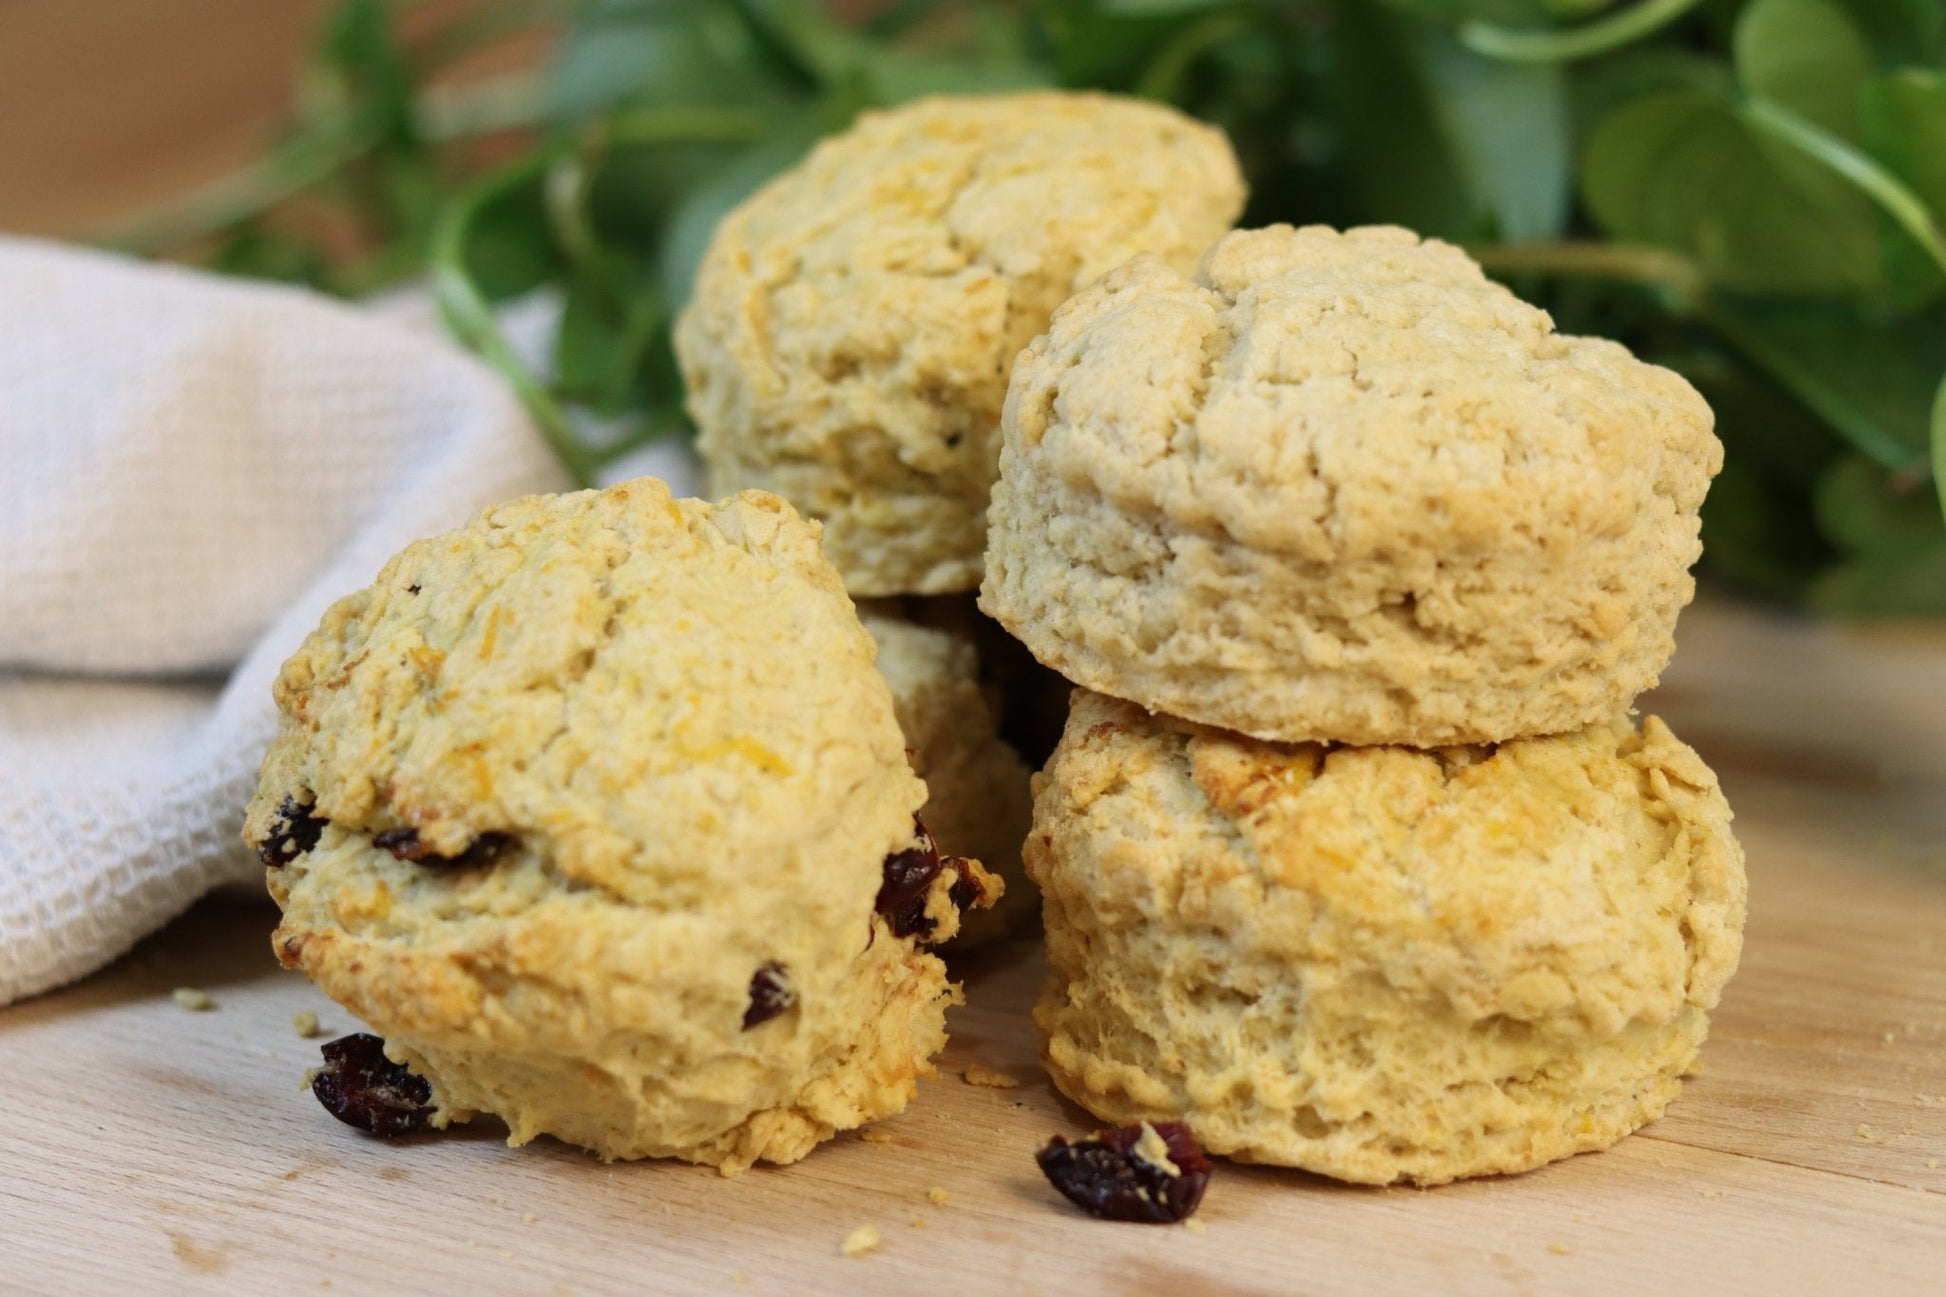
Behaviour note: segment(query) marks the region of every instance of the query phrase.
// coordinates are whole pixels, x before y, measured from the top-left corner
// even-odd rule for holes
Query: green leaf
[[[1217,8],[1246,6],[1200,4],[1178,7],[1120,9],[1111,5],[1060,0],[1032,0],[1029,6],[1036,38],[1059,85],[1126,91],[1133,89],[1141,74],[1181,32]]]
[[[622,104],[644,107],[709,106],[760,109],[803,97],[803,86],[788,82],[766,56],[747,24],[724,0],[596,0],[581,7],[564,33],[546,82],[550,117],[564,123],[578,122]]]
[[[796,162],[811,146],[818,136],[814,121],[805,121],[797,129],[784,130],[735,156],[702,182],[687,189],[667,220],[657,259],[657,281],[664,298],[671,303],[687,303],[696,270],[720,219],[764,182]]]
[[[1340,134],[1338,150],[1355,203],[1347,220],[1396,222],[1428,234],[1462,239],[1478,233],[1478,210],[1458,162],[1440,139],[1431,92],[1409,41],[1414,30],[1406,20],[1368,4],[1344,6],[1334,33],[1337,39],[1328,74],[1332,96],[1328,108]]]
[[[1920,315],[1897,317],[1861,304],[1796,304],[1717,298],[1705,305],[1705,318],[1739,353],[1822,418],[1853,447],[1889,471],[1910,473],[1922,467],[1930,448],[1929,426],[1936,388],[1946,368],[1946,305],[1936,304]]]
[[[243,227],[221,243],[209,262],[211,268],[227,274],[323,287],[331,281],[332,266],[322,250],[313,244],[258,221]]]
[[[1583,136],[1615,111],[1636,100],[1669,91],[1690,91],[1726,101],[1736,93],[1735,77],[1723,61],[1695,50],[1655,44],[1627,50],[1579,67],[1569,83],[1573,119]]]
[[[550,239],[536,183],[485,206],[473,223],[466,249],[467,268],[487,301],[498,302],[532,291],[558,273],[561,263]]]
[[[1702,508],[1701,523],[1705,568],[1739,587],[1770,598],[1794,601],[1802,597],[1812,576],[1829,561],[1830,554],[1813,529],[1804,524],[1804,501],[1778,490],[1777,483],[1745,459],[1731,457],[1713,483]]]
[[[1835,0],[1755,0],[1743,12],[1734,31],[1734,61],[1739,78],[1750,95],[1768,99],[1841,138],[1856,141],[1859,135],[1860,93],[1873,69],[1873,59],[1862,34]]]
[[[1743,292],[1781,294],[1877,291],[1885,280],[1877,219],[1871,204],[1844,179],[1820,164],[1766,138],[1729,104],[1697,92],[1675,91],[1642,98],[1609,115],[1589,137],[1582,156],[1581,189],[1594,220],[1612,237],[1675,249],[1691,257],[1717,287]]]
[[[1815,526],[1807,525],[1813,489],[1831,462],[1843,452],[1827,425],[1733,358],[1712,348],[1649,357],[1679,370],[1707,399],[1716,417],[1716,431],[1725,446],[1725,463],[1702,508],[1704,560],[1707,569],[1739,586],[1770,598],[1800,600],[1812,576],[1835,558],[1834,551]]]
[[[1946,7],[1937,0],[1841,0],[1845,8],[1869,42],[1879,66],[1889,69],[1913,65],[1938,64],[1946,54]]]
[[[1435,30],[1425,29],[1417,42],[1419,57],[1432,87],[1436,121],[1475,198],[1491,215],[1496,236],[1509,241],[1556,238],[1565,227],[1570,197],[1571,154],[1564,75],[1558,67],[1506,64],[1480,57]]]
[[[555,386],[560,393],[606,416],[623,412],[645,399],[641,380],[648,352],[668,321],[657,293],[638,288],[627,291],[621,311],[616,311],[614,287],[578,281],[569,286],[555,343]]]
[[[338,81],[338,92],[357,105],[361,116],[391,142],[403,144],[417,143],[416,89],[405,52],[394,31],[390,6],[382,0],[343,0],[327,17],[319,51],[325,71]]]
[[[1504,239],[1548,239],[1562,231],[1567,213],[1571,154],[1565,86],[1559,70],[1496,63],[1467,51],[1442,32],[1380,11],[1346,9],[1336,77],[1343,157],[1360,202],[1357,219],[1397,221],[1426,233],[1461,239],[1494,232]]]
[[[1910,70],[1875,79],[1864,87],[1862,99],[1862,131],[1865,148],[1929,210],[1936,222],[1946,222],[1946,77],[1937,72]],[[1901,303],[1915,306],[1937,295],[1946,285],[1946,274],[1926,249],[1896,230],[1888,248],[1888,274]]]
[[[1929,547],[1883,559],[1837,566],[1819,577],[1810,589],[1811,608],[1830,616],[1869,618],[1939,617],[1946,614],[1946,535],[1942,535],[1937,542]]]
[[[1946,516],[1946,378],[1943,378],[1934,400],[1931,418],[1931,460],[1934,485],[1941,504],[1942,516]]]
[[[1871,561],[1891,560],[1934,545],[1946,532],[1936,496],[1922,481],[1891,474],[1864,456],[1848,455],[1830,467],[1818,482],[1814,499],[1814,516],[1823,535],[1849,559]]]

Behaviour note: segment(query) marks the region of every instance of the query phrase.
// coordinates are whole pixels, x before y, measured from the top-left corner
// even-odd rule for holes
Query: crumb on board
[[[1557,1241],[1550,1244],[1549,1251],[1553,1254],[1563,1256],[1568,1256],[1573,1254],[1573,1250],[1565,1243]]]
[[[538,1220],[537,1214],[531,1212],[525,1212],[522,1217],[522,1223],[528,1226],[532,1226],[536,1224]]]
[[[929,1190],[927,1195],[930,1202],[937,1206],[944,1206],[948,1203],[950,1196],[947,1190],[941,1187],[934,1187]]]
[[[965,1083],[977,1087],[997,1089],[1016,1089],[1020,1083],[1016,1078],[1006,1073],[975,1063],[967,1064],[962,1074]]]
[[[875,1127],[866,1127],[859,1132],[859,1137],[862,1141],[877,1144],[889,1144],[897,1142],[895,1136],[890,1133]]]
[[[208,993],[200,989],[191,987],[176,987],[171,994],[176,1005],[186,1010],[198,1012],[209,1011],[215,1009],[215,1003]]]
[[[871,1224],[861,1224],[853,1229],[846,1237],[840,1247],[843,1254],[850,1257],[859,1257],[874,1251],[880,1246],[881,1238],[879,1231]]]
[[[915,1229],[922,1229],[926,1228],[926,1222],[924,1217],[915,1215],[909,1223],[909,1227]]]
[[[733,1271],[732,1278],[734,1283],[741,1284],[747,1284],[749,1281],[749,1277],[744,1271]]]
[[[1925,1165],[1927,1169],[1937,1169],[1941,1166],[1940,1158],[1926,1158]]]
[[[1185,1219],[1183,1223],[1185,1227],[1192,1232],[1203,1233],[1207,1231],[1207,1224],[1198,1216],[1190,1216]]]
[[[1721,1199],[1724,1195],[1722,1189],[1710,1188],[1702,1190],[1702,1196],[1706,1199]]]
[[[1870,1124],[1860,1123],[1857,1127],[1855,1132],[1856,1136],[1859,1140],[1869,1142],[1874,1139],[1874,1133]]]
[[[314,1011],[304,1010],[292,1015],[291,1022],[294,1031],[299,1037],[307,1039],[314,1038],[321,1034],[322,1030],[318,1016]]]

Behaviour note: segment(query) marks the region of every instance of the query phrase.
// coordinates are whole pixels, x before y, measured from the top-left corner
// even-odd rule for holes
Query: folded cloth
[[[495,500],[566,485],[558,465],[498,377],[437,335],[311,294],[35,242],[0,239],[0,1005],[74,979],[106,963],[217,883],[260,876],[237,835],[275,719],[269,690],[277,669],[334,599],[367,584],[386,558],[414,538],[452,527]]]

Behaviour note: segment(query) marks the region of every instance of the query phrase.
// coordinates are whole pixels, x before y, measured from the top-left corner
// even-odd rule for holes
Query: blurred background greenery
[[[1050,85],[1097,88],[1167,100],[1230,131],[1254,188],[1245,222],[1395,222],[1456,241],[1570,331],[1612,336],[1688,376],[1714,405],[1729,458],[1705,508],[1706,569],[1723,584],[1846,617],[1946,616],[1946,235],[1946,12],[1941,0],[1015,0],[490,0],[429,20],[409,2],[336,0],[301,70],[295,115],[260,166],[134,222],[111,240],[126,249],[359,295],[429,274],[453,331],[508,376],[570,467],[583,478],[647,439],[686,431],[667,332],[714,221],[736,201],[861,110],[926,94]],[[463,86],[443,85],[440,72],[473,49],[529,28],[546,32],[551,53],[538,70]],[[497,331],[495,308],[537,290],[558,294],[562,311],[549,365],[523,365]]]

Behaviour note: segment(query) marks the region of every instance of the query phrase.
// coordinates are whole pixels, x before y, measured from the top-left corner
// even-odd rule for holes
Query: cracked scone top
[[[775,491],[826,523],[825,546],[854,596],[969,591],[979,584],[988,494],[994,477],[1008,366],[1072,292],[1143,250],[1187,271],[1236,218],[1245,191],[1226,137],[1164,106],[1098,94],[1038,92],[999,96],[931,98],[864,116],[727,216],[716,231],[674,336],[713,493],[753,487]]]
[[[1396,229],[1269,228],[1229,234],[1192,279],[1141,258],[1077,295],[1014,367],[980,606],[1072,681],[1149,707],[1264,738],[1433,746],[1570,730],[1625,709],[1666,664],[1699,549],[1698,509],[1722,458],[1708,406],[1684,380],[1611,342],[1554,334],[1550,317],[1487,280],[1458,249]]]
[[[388,1051],[430,1081],[440,1124],[485,1110],[506,1120],[514,1144],[547,1132],[611,1158],[674,1156],[737,1171],[755,1161],[792,1162],[833,1133],[901,1110],[944,1039],[943,1014],[958,993],[916,937],[946,938],[957,926],[952,869],[908,874],[902,937],[875,908],[895,861],[918,862],[914,815],[926,793],[911,771],[869,640],[808,525],[780,498],[751,491],[716,506],[672,498],[661,483],[646,478],[600,491],[517,500],[399,553],[369,588],[336,604],[275,684],[281,722],[244,827],[284,913],[274,949],[386,1038]]]
[[[1106,1122],[1185,1119],[1206,1150],[1367,1183],[1440,1183],[1462,1176],[1515,1172],[1612,1143],[1661,1114],[1698,1056],[1710,1011],[1739,960],[1745,901],[1743,863],[1714,774],[1658,721],[1605,720],[1573,733],[1442,751],[1268,743],[1151,714],[1136,705],[1078,690],[1064,741],[1039,780],[1025,866],[1043,893],[1051,971],[1035,1013],[1046,1066],[1062,1091]]]

